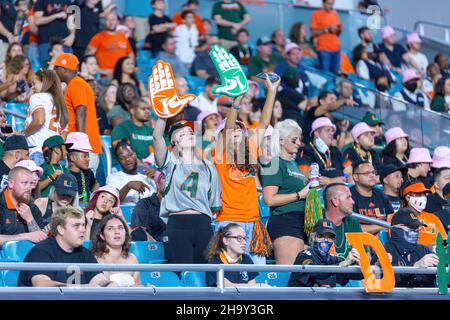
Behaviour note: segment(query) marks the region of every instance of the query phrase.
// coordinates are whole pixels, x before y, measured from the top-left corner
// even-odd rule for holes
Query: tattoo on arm
[[[33,220],[28,223],[27,224],[27,225],[29,232],[39,231],[40,229],[39,225],[37,224],[35,220]]]

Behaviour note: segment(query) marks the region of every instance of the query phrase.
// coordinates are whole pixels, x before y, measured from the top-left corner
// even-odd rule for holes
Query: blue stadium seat
[[[129,224],[131,223],[132,213],[135,206],[135,204],[123,204],[125,205],[120,205],[120,207],[122,211],[124,217],[127,223]]]
[[[264,202],[262,195],[261,194],[258,198],[259,208],[259,212],[260,218],[263,224],[266,226],[270,216],[270,209]]]
[[[14,241],[7,241],[3,243],[3,248],[2,252],[3,256],[3,259],[21,262],[23,262],[25,258],[29,251],[33,248],[34,244],[31,242],[27,240],[16,240]]]
[[[188,84],[190,91],[195,91],[200,87],[204,87],[205,85],[206,79],[200,77],[194,76],[186,76],[185,78]]]
[[[158,287],[182,287],[183,285],[182,281],[179,278],[174,272],[158,272],[153,271],[149,272],[140,272],[141,281],[144,286],[151,285]]]
[[[91,245],[91,240],[84,240],[82,246],[86,248],[86,249],[90,249]]]
[[[383,245],[384,246],[389,240],[388,232],[383,230],[378,233],[378,238]]]
[[[241,67],[245,75],[248,77],[248,66],[244,65],[241,65]]]
[[[16,270],[3,270],[2,273],[2,278],[3,286],[6,287],[17,287],[18,279],[20,271]]]
[[[131,243],[130,253],[133,253],[141,264],[154,263],[152,264],[159,263],[163,263],[167,260],[165,260],[164,246],[162,242],[137,241]]]
[[[187,271],[182,273],[182,281],[185,287],[206,287],[206,272],[201,272]]]
[[[266,281],[270,286],[281,287],[287,287],[289,280],[290,276],[290,272],[259,272],[259,274],[256,278],[256,282],[259,283],[263,283]]]

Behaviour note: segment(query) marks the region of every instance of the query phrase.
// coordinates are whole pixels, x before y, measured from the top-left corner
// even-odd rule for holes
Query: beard
[[[29,204],[31,200],[31,192],[18,193],[14,191],[13,190],[12,194],[15,199],[16,199],[19,204],[23,203],[25,204]]]

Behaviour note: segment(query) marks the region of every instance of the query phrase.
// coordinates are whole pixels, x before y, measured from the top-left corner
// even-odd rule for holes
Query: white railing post
[[[222,294],[224,291],[224,270],[225,269],[221,268],[217,271],[217,279],[216,284],[217,282],[217,287],[220,291]]]

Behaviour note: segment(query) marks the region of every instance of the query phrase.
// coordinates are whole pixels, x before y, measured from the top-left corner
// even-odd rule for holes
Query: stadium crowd
[[[35,244],[24,262],[140,263],[130,249],[132,241],[164,242],[166,263],[281,264],[358,265],[361,254],[350,246],[344,233],[357,231],[389,236],[385,245],[393,265],[431,267],[439,262],[434,250],[438,232],[445,238],[450,226],[450,147],[444,144],[431,150],[414,142],[401,121],[385,123],[378,117],[380,109],[406,115],[409,105],[442,113],[450,113],[450,70],[447,57],[440,53],[430,62],[421,51],[421,39],[417,33],[408,34],[405,47],[397,41],[395,29],[386,25],[381,31],[382,43],[375,43],[372,31],[365,26],[356,31],[362,41],[354,48],[342,48],[339,37],[344,28],[334,7],[334,0],[323,0],[323,6],[312,13],[309,26],[299,19],[285,36],[283,30],[273,30],[273,34],[254,39],[246,27],[253,19],[246,6],[235,0],[215,1],[210,17],[198,16],[199,0],[188,0],[172,18],[166,15],[165,0],[150,0],[153,12],[148,18],[149,34],[143,39],[137,39],[135,18],[119,14],[113,0],[105,8],[99,0],[80,0],[81,29],[77,29],[74,16],[67,11],[72,0],[4,0],[0,2],[0,96],[4,110],[16,105],[24,106],[25,121],[19,129],[7,112],[0,111],[1,143],[0,245],[12,240],[28,240]],[[195,92],[197,96],[179,115],[169,119],[160,118],[153,112],[145,82],[152,70],[139,62],[140,56],[171,63],[179,96]],[[214,93],[212,88],[220,84],[219,74],[209,55],[210,48],[218,43],[232,54],[248,74],[249,91],[235,99]],[[87,286],[142,286],[139,273],[84,272],[81,282]],[[19,277],[20,286],[58,286],[66,284],[68,275],[63,272],[22,271]],[[292,274],[288,286],[344,286],[353,276]],[[308,196],[316,164],[323,215],[310,232],[305,231],[305,212],[312,206]],[[337,89],[315,92],[307,65],[332,75]],[[267,286],[255,282],[256,273],[225,273],[226,285]],[[363,102],[356,92],[352,79],[369,81],[378,92],[371,103]],[[434,276],[398,276],[397,286],[434,286]],[[344,108],[369,108],[361,121],[354,124],[337,112]],[[391,230],[355,219],[352,212],[393,224]],[[112,174],[101,176],[107,151],[113,158]],[[281,78],[274,81],[261,79],[257,74],[274,72]],[[134,206],[131,219],[125,219],[123,204]],[[261,207],[267,207],[271,215],[267,222],[260,217]],[[215,274],[207,275],[207,285],[215,285]],[[102,140],[109,135],[110,147],[102,149]],[[387,93],[396,85],[401,87],[392,98]],[[90,249],[83,248],[83,240],[91,240]],[[368,253],[375,264],[378,258]]]

